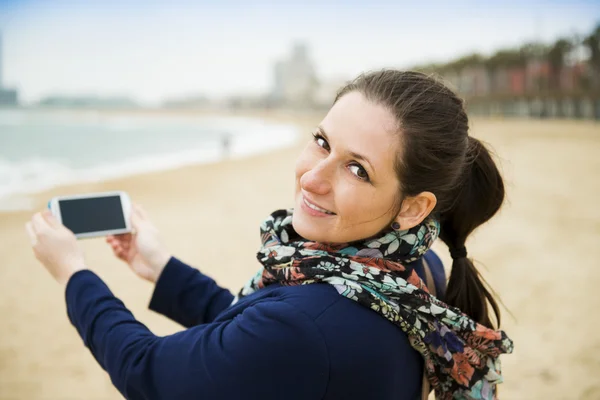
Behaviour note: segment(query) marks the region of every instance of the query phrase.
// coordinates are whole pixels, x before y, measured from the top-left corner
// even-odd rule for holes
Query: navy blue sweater
[[[67,314],[96,360],[109,375],[116,388],[128,399],[415,399],[420,395],[423,364],[421,356],[411,347],[405,334],[397,327],[375,312],[341,295],[329,284],[316,284],[287,287],[274,284],[242,299],[231,307],[233,295],[213,280],[175,258],[171,258],[158,280],[150,305],[151,309],[189,328],[170,336],[158,337],[136,319],[96,274],[89,270],[79,271],[70,278],[66,290]]]

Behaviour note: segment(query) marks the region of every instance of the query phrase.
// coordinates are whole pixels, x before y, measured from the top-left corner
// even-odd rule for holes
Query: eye
[[[348,167],[351,172],[360,179],[366,182],[370,182],[370,179],[366,171],[360,164],[356,163],[351,163]],[[313,133],[314,142],[320,147],[321,147],[327,151],[331,151],[329,144],[323,136],[318,133]]]
[[[318,146],[323,148],[328,151],[330,151],[330,149],[329,145],[323,136],[317,133],[314,133],[312,134],[315,142]]]
[[[347,168],[349,168],[351,172],[357,176],[359,178],[366,181],[369,181],[369,177],[368,174],[364,168],[358,164],[352,164]]]

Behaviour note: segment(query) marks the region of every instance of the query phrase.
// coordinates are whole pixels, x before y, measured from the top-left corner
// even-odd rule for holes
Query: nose
[[[330,168],[325,160],[322,160],[313,167],[305,172],[300,179],[300,185],[305,191],[321,195],[327,194],[331,189],[331,173]]]

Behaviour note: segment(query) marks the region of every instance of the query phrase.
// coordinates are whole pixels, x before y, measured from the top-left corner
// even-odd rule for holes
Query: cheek
[[[341,213],[346,219],[350,219],[357,223],[362,223],[370,221],[379,222],[382,218],[386,219],[390,213],[390,207],[393,203],[393,197],[389,191],[360,185],[346,184],[338,186],[336,193],[337,204]]]
[[[372,191],[365,187],[361,187],[351,182],[344,181],[346,182],[339,182],[336,189],[336,195],[337,201],[344,210],[350,211],[349,215],[363,215],[373,209],[374,205],[374,195]]]

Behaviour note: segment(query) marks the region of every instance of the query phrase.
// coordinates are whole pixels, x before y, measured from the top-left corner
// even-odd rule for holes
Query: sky
[[[166,99],[190,95],[226,96],[233,94],[259,94],[267,92],[272,84],[273,64],[288,55],[293,43],[299,41],[307,43],[318,74],[322,79],[347,79],[365,70],[384,67],[407,67],[425,62],[446,60],[476,51],[487,55],[500,48],[534,40],[550,42],[560,36],[590,32],[600,20],[600,1],[451,1],[404,2],[399,0],[345,1],[228,0],[214,1],[90,0],[84,1],[48,0],[0,0],[0,28],[3,40],[3,86],[17,88],[25,104],[53,94],[76,95],[129,96],[145,104],[157,104]]]

